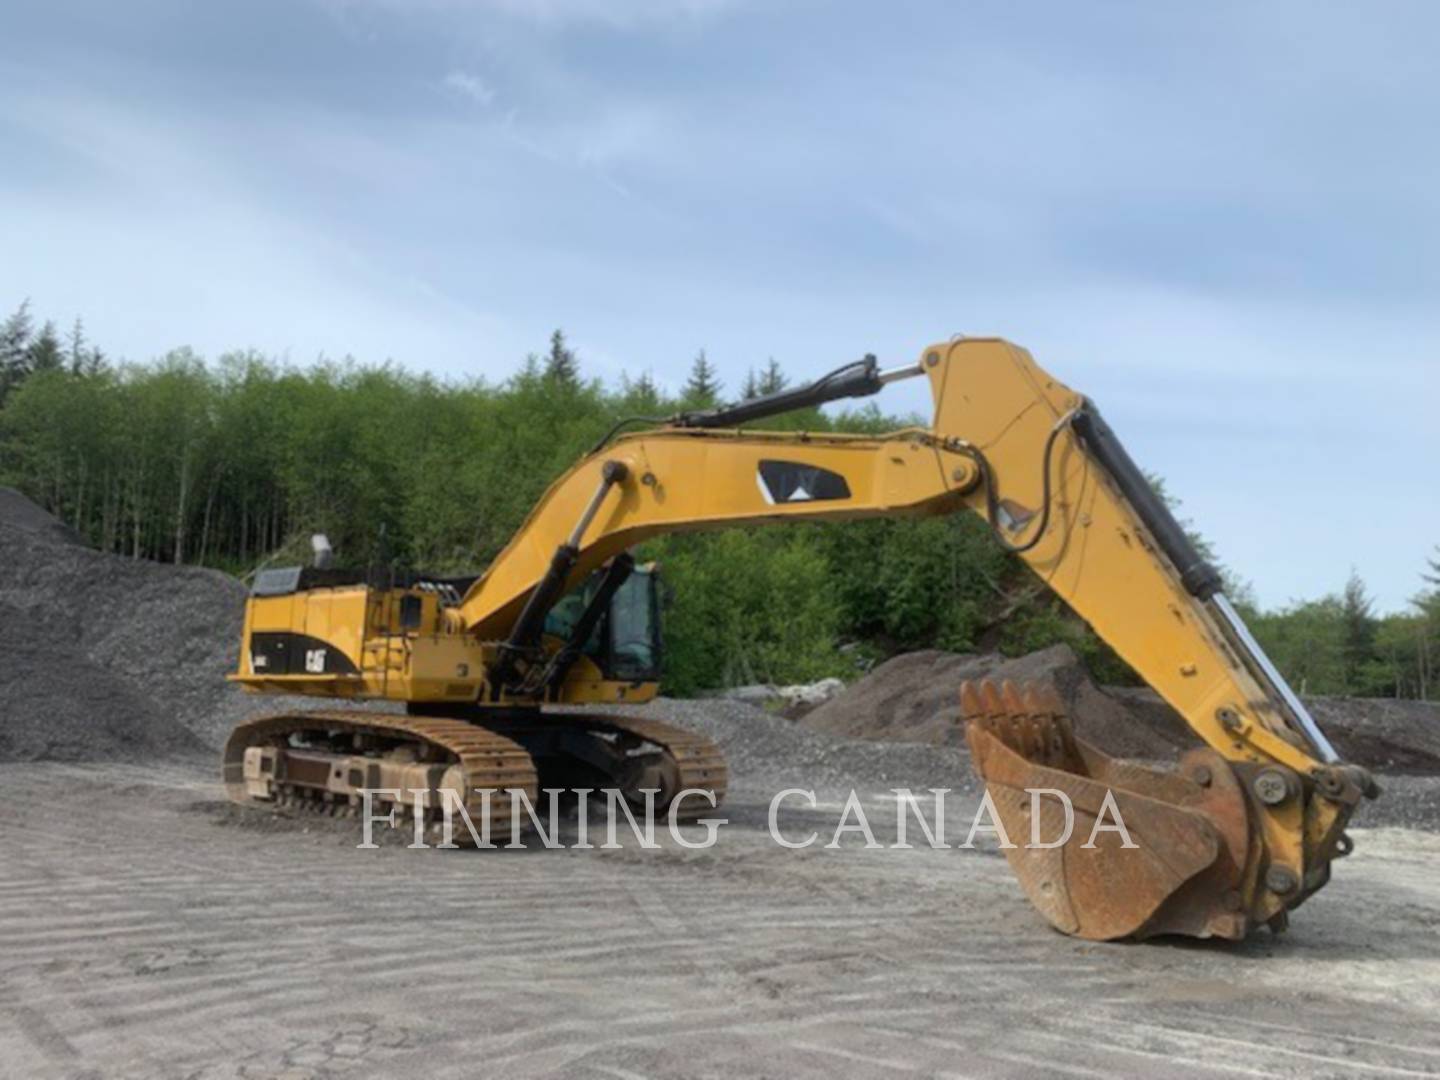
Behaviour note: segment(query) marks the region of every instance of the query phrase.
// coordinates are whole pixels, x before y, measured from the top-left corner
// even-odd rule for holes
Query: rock
[[[845,690],[845,683],[840,678],[828,677],[813,683],[791,685],[778,688],[778,695],[784,703],[787,710],[809,710],[817,707],[830,700]]]
[[[781,711],[791,719],[797,718],[830,700],[846,689],[843,680],[835,677],[828,677],[812,683],[777,686],[766,684],[753,684],[730,688],[700,695],[705,698],[737,702],[760,709]]]
[[[751,684],[703,694],[702,697],[735,702],[762,709],[778,704],[782,701],[780,689],[768,684]]]

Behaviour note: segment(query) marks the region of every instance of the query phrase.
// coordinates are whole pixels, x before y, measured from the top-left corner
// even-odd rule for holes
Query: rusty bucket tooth
[[[1053,687],[1045,684],[993,684],[989,680],[961,685],[961,705],[974,767],[985,785],[1006,840],[1005,854],[1025,893],[1046,919],[1063,932],[1094,940],[1174,934],[1242,939],[1249,928],[1239,897],[1252,838],[1249,812],[1239,783],[1225,758],[1208,749],[1190,751],[1175,772],[1115,760],[1075,736],[1063,704]]]

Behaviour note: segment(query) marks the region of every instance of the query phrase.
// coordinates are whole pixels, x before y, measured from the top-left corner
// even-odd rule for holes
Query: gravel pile
[[[202,745],[192,734],[156,708],[148,696],[130,682],[93,661],[62,628],[44,623],[43,615],[0,602],[0,760],[33,760],[73,761],[100,758],[134,759],[144,755],[168,755],[200,752]]]
[[[11,490],[0,491],[0,760],[50,760],[137,759],[161,753],[198,753],[220,746],[235,721],[284,704],[278,699],[247,696],[224,681],[235,668],[246,590],[234,579],[217,571],[136,561],[91,550],[75,533]]]
[[[1440,776],[1440,703],[1381,699],[1315,698],[1306,701],[1319,724],[1335,744],[1342,758],[1360,763],[1384,773]]]
[[[1355,698],[1309,697],[1305,703],[1343,759],[1388,775],[1440,776],[1440,705],[1427,702]],[[1106,692],[1132,710],[1136,723],[1168,732],[1184,728],[1179,716],[1150,689],[1112,688]]]
[[[87,546],[82,536],[12,488],[0,487],[0,522],[9,527],[58,542],[82,546]]]

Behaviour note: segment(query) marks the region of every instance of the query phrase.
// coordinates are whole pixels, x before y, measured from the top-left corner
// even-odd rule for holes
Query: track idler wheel
[[[681,789],[680,771],[675,761],[663,752],[651,752],[627,757],[616,778],[616,784],[626,800],[634,806],[643,807],[645,803],[645,790],[655,791],[654,806],[658,812],[664,812]]]
[[[1208,748],[1186,753],[1175,772],[1115,761],[1075,736],[1058,695],[1049,686],[963,683],[961,701],[974,767],[986,786],[998,820],[1011,844],[1004,853],[1028,898],[1049,922],[1064,933],[1095,940],[1174,934],[1240,940],[1250,930],[1242,899],[1244,874],[1252,843],[1250,817],[1244,792],[1226,759]],[[1074,815],[1067,839],[1066,833],[1066,799]]]

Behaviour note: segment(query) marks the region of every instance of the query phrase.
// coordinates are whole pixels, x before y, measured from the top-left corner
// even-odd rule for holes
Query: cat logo
[[[327,650],[323,648],[307,650],[305,654],[305,670],[310,673],[324,673],[325,667]]]
[[[845,478],[839,474],[824,468],[803,463],[775,460],[761,460],[756,478],[760,492],[768,505],[816,501],[844,500],[852,496]]]

